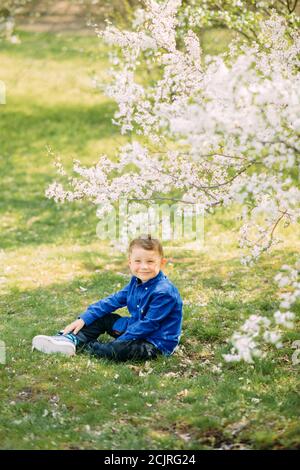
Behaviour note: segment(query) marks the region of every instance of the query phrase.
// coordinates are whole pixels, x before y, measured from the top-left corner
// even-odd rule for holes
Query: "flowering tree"
[[[101,205],[100,216],[121,197],[151,201],[161,197],[178,200],[185,204],[198,204],[210,211],[219,206],[240,205],[243,224],[240,233],[240,245],[244,250],[243,263],[252,264],[260,255],[278,241],[275,236],[276,228],[281,224],[296,223],[300,215],[299,154],[300,115],[299,110],[300,86],[299,59],[300,39],[295,26],[295,18],[288,21],[274,10],[270,17],[260,22],[253,40],[232,42],[228,53],[218,56],[203,56],[199,39],[193,29],[200,10],[189,10],[190,29],[188,29],[180,0],[170,0],[159,3],[153,0],[146,0],[146,9],[138,9],[132,31],[123,31],[110,24],[101,35],[105,41],[116,48],[113,57],[112,83],[107,87],[107,94],[119,104],[114,123],[120,127],[121,133],[131,133],[131,143],[122,147],[116,164],[104,156],[94,168],[84,168],[76,161],[74,169],[78,176],[69,179],[70,189],[66,191],[61,184],[55,182],[47,189],[47,195],[58,201],[87,198]],[[251,329],[257,334],[261,326],[269,327],[265,320],[251,319]],[[280,336],[264,334],[265,340],[278,344]],[[147,81],[141,75],[141,62],[148,72]],[[240,337],[236,337],[234,345],[238,348]],[[285,320],[292,321],[292,316],[285,315]],[[250,350],[256,351],[250,340]],[[179,21],[183,14],[185,21]]]
[[[130,132],[148,138],[148,143],[143,145],[136,140],[122,148],[118,163],[114,164],[104,157],[94,169],[83,169],[78,162],[74,170],[84,178],[72,180],[74,191],[64,193],[61,186],[54,185],[49,188],[48,195],[58,199],[88,197],[97,203],[104,202],[103,211],[109,209],[109,205],[124,195],[149,200],[162,193],[180,192],[184,203],[200,203],[207,209],[236,202],[243,205],[241,214],[245,222],[241,231],[241,246],[250,250],[244,262],[250,262],[275,242],[274,232],[280,222],[296,222],[299,212],[300,192],[298,187],[300,118],[299,111],[300,77],[298,69],[299,38],[294,31],[287,38],[285,20],[275,14],[262,24],[258,36],[263,47],[254,42],[249,45],[232,45],[227,56],[201,58],[201,48],[197,37],[191,29],[184,38],[184,49],[179,51],[176,41],[177,12],[181,0],[174,0],[159,4],[153,1],[146,2],[148,8],[135,24],[137,31],[121,31],[109,25],[103,35],[106,41],[122,48],[123,62],[115,56],[114,63],[119,67],[113,71],[114,82],[107,89],[107,93],[118,102],[119,108],[113,123],[120,125],[122,133]],[[136,79],[141,53],[147,53],[147,64],[154,73],[159,69],[160,77],[145,86]],[[129,163],[135,164],[135,171],[123,171]],[[110,179],[112,171],[120,173]]]
[[[31,4],[33,0],[1,0],[0,11],[0,40],[3,39],[12,43],[16,44],[20,42],[19,38],[14,34],[15,26],[15,19],[16,15],[23,13],[26,8]]]
[[[298,0],[185,0],[179,14],[179,21],[188,29],[192,26],[196,31],[201,28],[220,27],[229,29],[238,33],[250,42],[252,40],[260,41],[257,32],[260,22],[270,16],[271,10],[286,18],[287,28],[296,29],[299,21],[299,5]]]

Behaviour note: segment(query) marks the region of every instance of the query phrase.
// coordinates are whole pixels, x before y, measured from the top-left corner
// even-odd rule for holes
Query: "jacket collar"
[[[135,276],[133,277],[136,279],[136,283],[139,287],[141,285],[144,287],[149,287],[149,286],[154,284],[160,280],[166,278],[166,277],[162,271],[160,270],[158,274],[153,278],[152,278],[147,281],[143,283],[142,282],[140,279]]]

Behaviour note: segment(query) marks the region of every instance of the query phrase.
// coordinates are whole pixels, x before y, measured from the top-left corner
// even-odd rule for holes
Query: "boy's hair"
[[[163,248],[159,240],[151,237],[151,234],[146,235],[142,235],[137,238],[134,239],[130,242],[128,251],[130,255],[134,247],[139,247],[145,249],[145,250],[154,251],[158,252],[161,257],[164,257]]]

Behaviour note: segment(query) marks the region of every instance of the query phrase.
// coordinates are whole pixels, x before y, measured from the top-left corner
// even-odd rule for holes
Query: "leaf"
[[[188,389],[185,389],[180,392],[176,394],[177,399],[178,398],[187,397],[189,393]]]

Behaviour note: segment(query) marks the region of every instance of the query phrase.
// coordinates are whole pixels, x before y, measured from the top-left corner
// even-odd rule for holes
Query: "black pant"
[[[159,355],[163,353],[151,343],[142,339],[126,341],[114,341],[106,343],[101,343],[95,340],[102,334],[106,333],[115,338],[121,335],[112,329],[114,324],[121,315],[115,314],[108,314],[94,321],[91,325],[83,327],[76,336],[79,341],[78,346],[79,351],[83,351],[100,358],[106,358],[118,361],[135,360],[147,360],[156,358]]]

